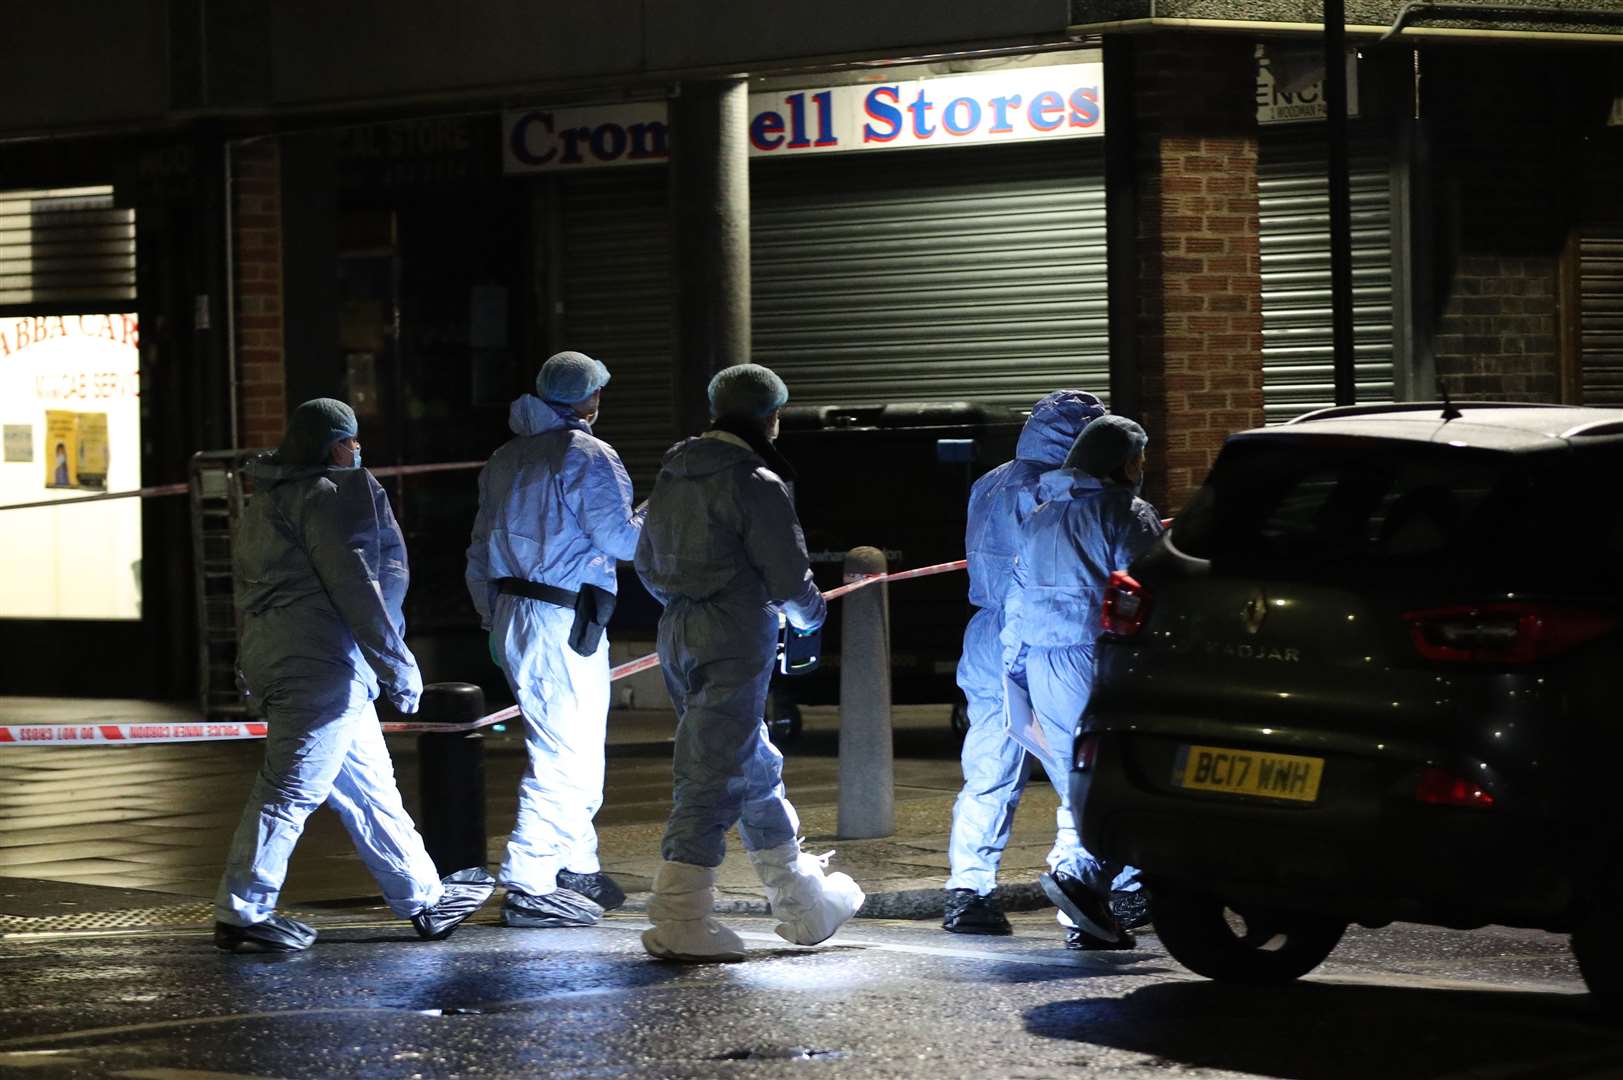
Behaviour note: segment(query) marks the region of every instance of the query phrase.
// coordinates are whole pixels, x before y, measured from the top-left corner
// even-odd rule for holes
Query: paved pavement
[[[261,751],[257,740],[196,744],[0,747],[0,919],[73,916],[94,908],[191,908],[193,921],[202,921]],[[896,833],[881,841],[837,839],[837,710],[807,707],[804,736],[787,750],[786,785],[802,817],[808,848],[837,851],[831,866],[851,872],[873,897],[867,915],[906,916],[939,913],[951,803],[960,783],[956,742],[947,725],[947,706],[896,709]],[[665,710],[618,710],[611,714],[605,806],[598,817],[602,863],[631,893],[630,909],[639,909],[659,861],[659,842],[670,803],[669,743],[675,717]],[[319,811],[295,853],[283,902],[290,909],[377,904],[376,891],[333,814]],[[1021,810],[1005,864],[1006,891],[1013,908],[1045,905],[1034,885],[1051,842],[1057,801],[1050,787],[1034,783]],[[196,719],[184,706],[147,703],[0,698],[0,721],[13,723],[170,722]],[[524,761],[522,740],[510,729],[487,738],[486,813],[489,863],[498,866],[515,808],[517,778]],[[719,878],[724,909],[765,912],[758,882],[734,835]],[[418,814],[416,739],[392,736],[390,743],[409,810]]]

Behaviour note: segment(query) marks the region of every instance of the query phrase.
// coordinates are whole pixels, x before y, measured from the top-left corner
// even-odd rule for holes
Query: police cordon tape
[[[238,740],[266,737],[266,722],[221,722],[177,723],[0,725],[0,746],[138,744]],[[517,704],[482,717],[468,724],[445,724],[410,721],[382,722],[384,734],[444,734],[467,733],[517,718],[521,712]],[[860,576],[822,594],[826,602],[874,585],[925,577],[966,569],[965,559],[902,571]],[[661,663],[656,652],[611,668],[610,682],[657,667]]]
[[[0,511],[55,507],[133,498],[151,498],[187,494],[190,490],[190,483],[177,483],[115,492],[14,504],[0,504]],[[369,470],[374,477],[410,476],[441,472],[482,468],[485,461],[473,461],[417,465],[377,467]]]
[[[877,575],[854,576],[854,580],[821,594],[826,601],[837,599],[860,589],[883,582],[906,580],[965,569],[968,564],[964,559],[910,570]],[[519,707],[515,705],[488,715],[468,725],[444,724],[429,724],[417,722],[393,722],[383,724],[384,733],[451,733],[473,730],[515,718],[519,715]],[[661,663],[656,652],[611,668],[610,682],[657,667]]]
[[[61,745],[165,743],[252,739],[266,737],[266,722],[211,722],[182,723],[62,724],[0,725],[0,746],[17,745]]]
[[[147,498],[187,494],[190,486],[183,483],[157,486],[124,491],[14,504],[0,505],[0,511],[51,507],[134,498]]]

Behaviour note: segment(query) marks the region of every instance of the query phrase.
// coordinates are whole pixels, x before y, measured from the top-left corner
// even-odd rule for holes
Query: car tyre
[[[1256,908],[1232,909],[1216,897],[1161,884],[1151,891],[1150,916],[1160,942],[1174,959],[1195,973],[1217,981],[1256,984],[1274,984],[1292,981],[1314,969],[1335,949],[1348,924],[1329,917]]]
[[[1576,928],[1571,939],[1571,946],[1581,974],[1590,993],[1612,1005],[1623,1005],[1623,925],[1619,922],[1620,913],[1615,907],[1601,906],[1593,909]]]

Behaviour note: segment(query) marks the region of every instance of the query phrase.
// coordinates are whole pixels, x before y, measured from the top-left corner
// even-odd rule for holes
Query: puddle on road
[[[795,1046],[787,1047],[760,1047],[740,1049],[719,1055],[709,1060],[722,1061],[796,1061],[837,1060],[847,1056],[847,1052],[842,1050],[818,1049]]]

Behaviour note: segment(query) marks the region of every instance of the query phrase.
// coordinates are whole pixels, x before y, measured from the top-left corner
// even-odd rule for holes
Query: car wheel
[[[780,748],[796,742],[802,734],[803,726],[801,712],[797,704],[773,692],[769,692],[766,721],[770,736],[774,744]]]
[[[1620,912],[1614,907],[1598,906],[1576,927],[1571,939],[1571,946],[1586,986],[1592,995],[1606,998],[1611,1004],[1623,1004],[1623,926],[1619,920]]]
[[[1191,971],[1217,981],[1244,983],[1283,983],[1299,978],[1320,964],[1335,948],[1348,924],[1328,917],[1255,908],[1232,909],[1218,898],[1161,884],[1151,891],[1150,912],[1156,935],[1172,957]]]
[[[969,729],[969,721],[967,713],[967,703],[960,701],[953,705],[949,719],[949,723],[952,730],[960,739],[966,736]]]

